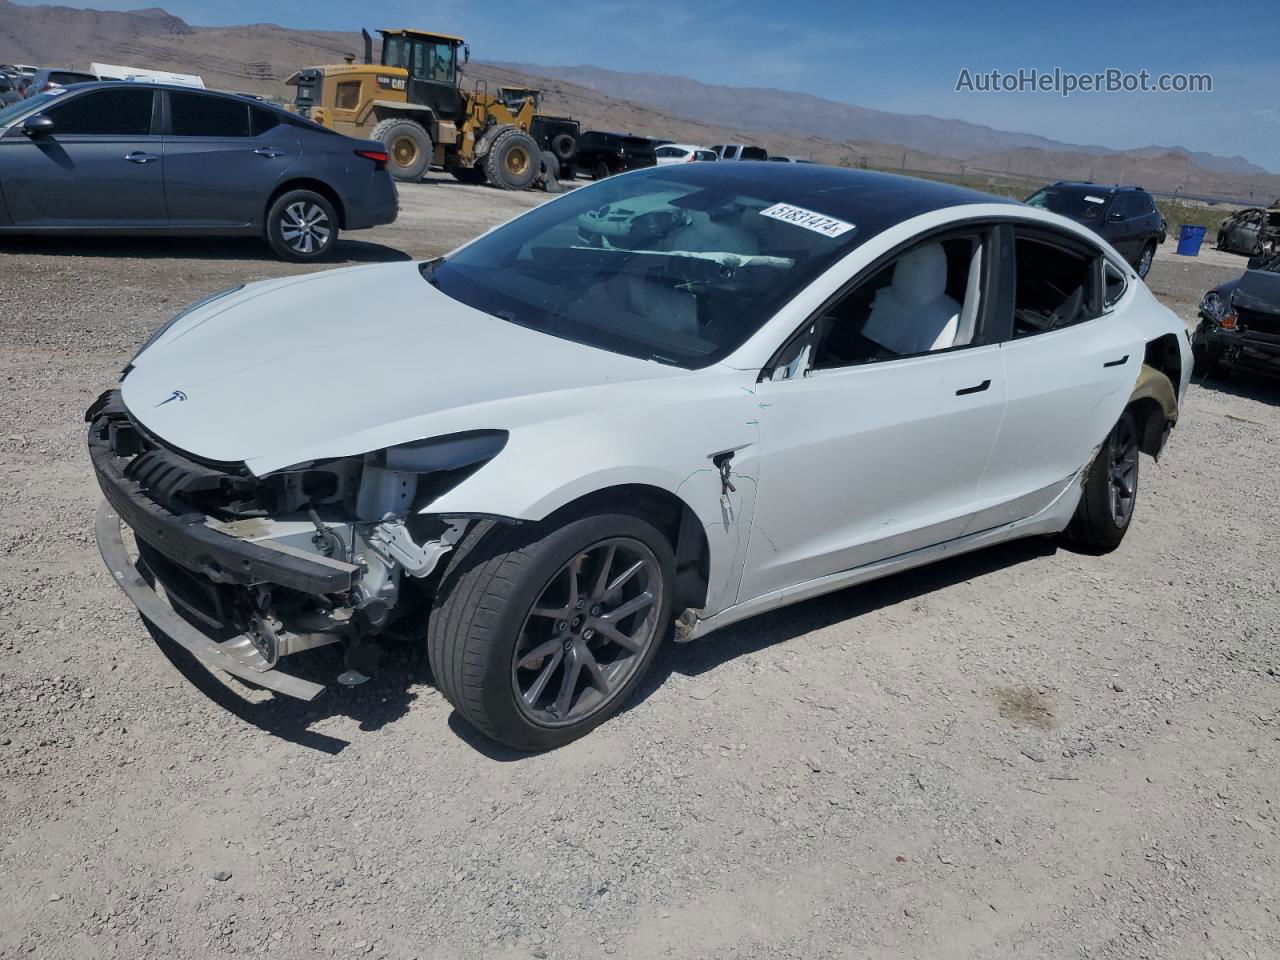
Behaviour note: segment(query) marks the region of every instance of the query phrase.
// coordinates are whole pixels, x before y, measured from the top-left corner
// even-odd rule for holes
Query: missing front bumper
[[[218,670],[253,684],[287,696],[310,701],[324,691],[325,686],[272,669],[245,634],[220,642],[206,635],[178,614],[160,595],[144,575],[145,563],[131,559],[124,541],[120,516],[110,502],[104,501],[97,510],[95,533],[100,552],[112,576],[143,617],[195,657],[200,664],[210,670]]]

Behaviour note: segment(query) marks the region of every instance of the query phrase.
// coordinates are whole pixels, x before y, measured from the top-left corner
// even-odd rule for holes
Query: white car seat
[[[947,348],[955,344],[960,321],[961,306],[945,293],[947,278],[947,256],[940,243],[932,243],[908,252],[896,262],[891,284],[877,292],[862,332],[865,337],[898,355],[918,354]]]

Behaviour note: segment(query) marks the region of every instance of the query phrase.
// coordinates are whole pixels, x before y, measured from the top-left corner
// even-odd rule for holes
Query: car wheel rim
[[[612,538],[587,548],[568,560],[546,584],[524,620],[512,658],[511,677],[517,706],[526,717],[543,726],[564,726],[584,721],[610,705],[642,666],[657,637],[663,585],[658,562],[651,549],[631,538]]]
[[[1132,515],[1136,493],[1138,461],[1138,447],[1136,433],[1127,416],[1117,426],[1113,435],[1110,451],[1109,480],[1109,506],[1112,519],[1117,527],[1125,527]]]
[[[281,218],[281,234],[287,246],[299,254],[308,255],[316,253],[325,247],[332,233],[332,229],[328,215],[318,204],[300,201],[291,204],[286,208]]]
[[[1144,250],[1139,265],[1139,272],[1141,276],[1145,277],[1149,271],[1153,258],[1153,251],[1149,247]]]

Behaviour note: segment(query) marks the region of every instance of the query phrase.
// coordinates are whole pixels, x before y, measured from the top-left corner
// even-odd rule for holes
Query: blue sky
[[[196,25],[225,25],[269,21],[292,27],[331,29],[413,25],[466,35],[476,58],[567,65],[585,64],[690,76],[705,82],[793,89],[884,110],[950,117],[1066,140],[1122,148],[1158,143],[1245,157],[1271,170],[1280,171],[1280,14],[1274,0],[1241,0],[1229,4],[1164,0],[1142,3],[1084,1],[1039,6],[1033,2],[897,2],[738,0],[551,0],[515,3],[504,0],[383,0],[354,5],[347,0],[156,0],[158,4]],[[1127,71],[1211,73],[1214,92],[1203,94],[1004,94],[955,93],[959,70],[1016,72],[1021,67],[1087,73],[1112,67]],[[137,0],[99,0],[81,4],[107,10],[145,6]]]

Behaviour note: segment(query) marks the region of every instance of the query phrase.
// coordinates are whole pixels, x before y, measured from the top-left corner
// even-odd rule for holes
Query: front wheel
[[[668,539],[647,521],[622,513],[588,516],[546,529],[497,525],[476,533],[474,541],[464,541],[439,590],[427,628],[428,657],[439,689],[463,716],[488,737],[519,750],[553,749],[583,736],[617,712],[649,666],[671,621],[674,557]]]
[[[1072,519],[1065,532],[1067,539],[1076,545],[1095,552],[1109,552],[1120,544],[1130,524],[1136,503],[1139,467],[1139,442],[1137,422],[1132,412],[1126,409],[1104,442],[1089,470],[1080,500]]]
[[[294,262],[311,262],[323,259],[331,253],[339,235],[338,217],[330,201],[322,195],[309,190],[298,189],[285,192],[274,202],[268,211],[265,231],[268,244],[279,258]]]
[[[523,190],[529,188],[538,177],[541,163],[540,151],[535,140],[526,133],[517,129],[511,129],[498,135],[484,158],[484,169],[489,183],[507,190]]]

